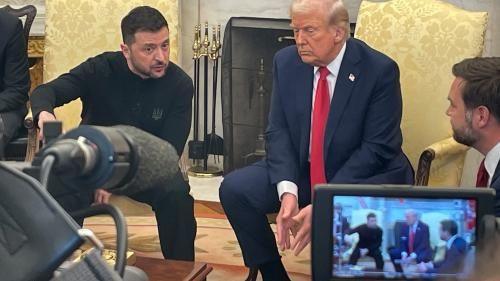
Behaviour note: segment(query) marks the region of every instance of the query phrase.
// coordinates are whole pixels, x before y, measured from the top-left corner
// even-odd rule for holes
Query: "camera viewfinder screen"
[[[378,197],[354,196],[334,196],[333,200],[332,249],[332,277],[350,279],[377,278],[390,279],[394,278],[421,279],[434,279],[452,277],[459,279],[466,276],[474,259],[476,227],[476,201],[462,198],[454,199]]]

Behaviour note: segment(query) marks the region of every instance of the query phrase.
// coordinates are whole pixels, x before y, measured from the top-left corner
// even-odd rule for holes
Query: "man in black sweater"
[[[28,93],[30,86],[26,45],[21,21],[17,17],[13,16],[6,11],[0,10],[0,160],[4,155],[4,148],[16,134],[27,112],[26,103],[28,99]]]
[[[367,216],[367,223],[360,225],[353,229],[349,231],[349,234],[358,233],[359,237],[359,240],[349,259],[349,264],[356,265],[358,260],[361,256],[369,256],[375,259],[376,267],[379,270],[383,270],[384,263],[380,248],[382,241],[382,236],[383,232],[381,228],[377,225],[377,219],[375,213],[369,213]]]
[[[181,69],[169,60],[169,31],[167,22],[160,12],[150,7],[142,6],[132,10],[121,22],[123,41],[120,52],[108,52],[89,59],[60,77],[35,89],[31,97],[32,112],[40,129],[45,121],[55,120],[53,109],[78,98],[82,99],[83,109],[81,115],[83,124],[106,126],[122,124],[134,126],[150,133],[171,143],[181,155],[190,130],[193,87],[191,78]],[[132,195],[131,198],[151,205],[156,215],[161,246],[164,258],[182,260],[194,260],[194,240],[196,233],[196,225],[193,208],[194,200],[189,194],[189,187],[179,171],[172,181],[143,192]],[[92,193],[60,202],[66,209],[76,209],[87,206],[92,203]],[[94,193],[94,202],[107,204],[110,194],[102,189]]]

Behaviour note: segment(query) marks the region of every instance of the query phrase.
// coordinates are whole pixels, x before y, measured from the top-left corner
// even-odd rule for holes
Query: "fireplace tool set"
[[[220,37],[220,25],[212,27],[212,40],[209,39],[209,30],[208,23],[205,23],[203,41],[202,38],[202,28],[200,24],[196,26],[193,46],[194,78],[194,103],[193,126],[193,139],[188,143],[189,149],[189,158],[193,160],[193,165],[189,170],[189,175],[200,177],[208,177],[222,175],[222,171],[217,167],[208,165],[208,156],[213,154],[215,163],[220,162],[219,156],[223,154],[223,139],[215,133],[217,91],[218,79],[218,71],[219,65],[221,44]],[[212,61],[213,68],[212,75],[212,94],[211,125],[211,133],[208,132],[208,107],[209,87],[208,83],[209,75],[208,71],[209,61]],[[201,137],[199,125],[200,121],[200,90],[203,89],[203,134]],[[200,80],[200,65],[203,64],[203,87],[201,89]]]

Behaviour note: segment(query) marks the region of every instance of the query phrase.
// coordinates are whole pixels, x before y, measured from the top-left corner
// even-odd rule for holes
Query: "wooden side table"
[[[213,268],[205,263],[169,260],[141,257],[137,257],[134,266],[135,266],[143,270],[148,276],[150,281],[181,281],[179,280],[188,281],[204,281]]]

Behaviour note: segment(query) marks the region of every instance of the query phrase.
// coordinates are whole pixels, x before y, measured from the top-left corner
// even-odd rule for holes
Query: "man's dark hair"
[[[165,27],[168,29],[168,24],[166,20],[163,16],[157,9],[147,6],[140,6],[133,9],[122,19],[121,23],[121,27],[123,42],[128,45],[132,44],[135,39],[134,35],[138,32],[145,31],[152,32],[156,32]]]
[[[452,69],[454,76],[459,77],[465,80],[465,83],[463,87],[462,95],[466,109],[469,110],[473,109],[479,106],[486,106],[488,109],[498,122],[500,122],[500,57],[489,57],[487,58],[472,58],[466,59],[454,65]]]
[[[371,218],[376,218],[376,215],[372,212],[370,213],[368,213],[367,216],[367,220]]]
[[[447,232],[452,236],[456,235],[458,232],[458,227],[455,221],[446,219],[448,220],[442,220],[441,223],[442,230]]]

